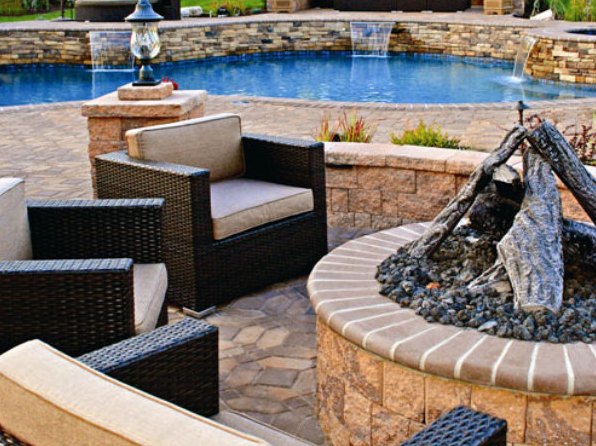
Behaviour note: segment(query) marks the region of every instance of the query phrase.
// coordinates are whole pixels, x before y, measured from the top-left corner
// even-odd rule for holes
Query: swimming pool
[[[279,53],[208,59],[186,63],[164,64],[153,66],[157,76],[173,78],[184,89],[206,89],[210,94],[262,96],[357,102],[414,103],[469,103],[550,100],[596,96],[596,89],[572,85],[548,84],[525,78],[521,81],[512,77],[512,64],[495,61],[468,60],[451,56],[400,54],[386,58],[352,57],[347,53]],[[0,106],[90,99],[103,95],[132,80],[136,75],[131,71],[110,70],[94,72],[83,67],[53,66],[36,66],[18,67],[0,67]]]

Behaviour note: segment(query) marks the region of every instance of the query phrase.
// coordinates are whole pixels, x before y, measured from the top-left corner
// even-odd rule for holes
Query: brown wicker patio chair
[[[116,152],[96,157],[97,191],[100,198],[161,197],[165,199],[164,216],[164,253],[170,281],[167,302],[198,310],[229,301],[243,294],[275,282],[307,272],[327,250],[325,182],[323,144],[241,133],[239,115],[223,114],[209,117],[127,131],[128,152]]]
[[[77,355],[155,328],[168,321],[164,303],[167,284],[167,275],[165,266],[161,259],[161,215],[164,199],[115,200],[31,201],[25,204],[23,180],[3,177],[0,181],[0,353],[30,339],[39,338],[72,355]]]

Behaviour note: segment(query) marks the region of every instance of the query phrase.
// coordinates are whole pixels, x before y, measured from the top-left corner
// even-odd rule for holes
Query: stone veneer
[[[508,420],[508,445],[596,445],[596,373],[596,349],[593,344],[552,344],[503,339],[473,330],[428,323],[409,309],[404,309],[378,293],[379,285],[374,276],[378,264],[402,245],[417,238],[425,228],[425,224],[412,224],[366,236],[344,244],[327,255],[316,265],[308,280],[308,292],[317,317],[318,354],[317,361],[317,411],[322,430],[334,446],[362,445],[385,446],[397,445],[453,407],[463,404]]]
[[[474,170],[489,154],[481,152],[386,144],[325,143],[328,222],[329,226],[380,229],[390,228],[414,221],[424,221],[433,219],[464,184]],[[563,204],[564,212],[567,217],[588,221],[588,217],[572,195],[561,182],[557,179]],[[508,163],[521,172],[522,167],[521,158],[515,155]],[[588,166],[589,172],[596,177],[596,167]]]
[[[596,84],[596,36],[570,33],[565,31],[569,29],[587,28],[586,24],[571,24],[567,23],[564,28],[560,27],[545,29],[528,30],[524,33],[537,40],[530,53],[527,62],[525,72],[534,77],[554,81],[559,81],[575,83]]]
[[[255,18],[221,19],[203,22],[183,22],[179,25],[167,24],[160,25],[161,52],[155,62],[170,62],[194,60],[208,57],[284,51],[351,51],[350,21],[334,20],[290,20],[282,17],[274,22]],[[396,52],[434,53],[461,56],[488,57],[511,60],[515,58],[521,34],[527,26],[508,26],[491,23],[469,24],[415,20],[396,23],[391,36],[390,50]],[[75,23],[71,29],[60,30],[28,29],[26,24],[16,29],[0,30],[0,65],[40,63],[91,64],[88,31],[82,27],[86,24]],[[130,29],[125,25],[114,24],[113,31],[125,31]],[[114,64],[122,62],[117,59]],[[101,31],[109,31],[102,27]]]

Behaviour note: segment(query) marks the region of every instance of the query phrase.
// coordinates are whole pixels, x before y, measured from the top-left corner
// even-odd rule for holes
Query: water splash
[[[111,71],[115,70],[126,71],[134,71],[134,57],[130,50],[130,32],[99,32],[93,31],[89,33],[91,53],[92,67],[93,71]]]
[[[353,56],[383,57],[387,57],[389,42],[391,31],[395,22],[350,22],[352,49]]]
[[[520,45],[517,52],[512,76],[513,78],[521,81],[523,77],[525,67],[531,51],[533,47],[536,42],[535,38],[525,35],[521,37]]]

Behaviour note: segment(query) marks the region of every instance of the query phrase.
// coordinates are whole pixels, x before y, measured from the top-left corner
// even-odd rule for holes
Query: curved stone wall
[[[243,18],[189,20],[178,23],[165,23],[160,26],[162,49],[156,62],[172,62],[194,60],[208,57],[238,55],[252,53],[291,51],[351,51],[350,26],[347,20],[296,20],[277,16],[274,21],[269,14],[266,20],[259,16]],[[436,53],[472,57],[487,57],[510,60],[514,59],[521,33],[532,23],[516,26],[506,26],[487,22],[467,24],[425,20],[420,19],[396,23],[391,36],[390,50],[396,52]],[[88,31],[125,31],[131,28],[126,24],[112,24],[100,27],[84,23],[65,23],[58,29],[43,24],[22,22],[17,25],[0,28],[0,65],[42,63],[91,64]]]
[[[527,60],[525,72],[534,77],[556,82],[560,81],[565,82],[591,84],[596,84],[596,35],[585,35],[566,32],[571,29],[591,28],[585,24],[563,23],[556,27],[528,30],[523,33],[537,40]]]
[[[378,293],[380,286],[374,278],[377,265],[400,246],[418,237],[426,227],[421,224],[413,224],[369,235],[347,243],[331,252],[318,263],[309,277],[308,292],[317,316],[318,351],[317,366],[317,400],[319,421],[322,429],[333,445],[397,445],[454,407],[463,404],[508,420],[508,444],[541,445],[595,445],[596,435],[592,430],[594,401],[596,394],[596,350],[592,344],[552,344],[503,339],[473,330],[428,323],[409,309],[404,309]]]

